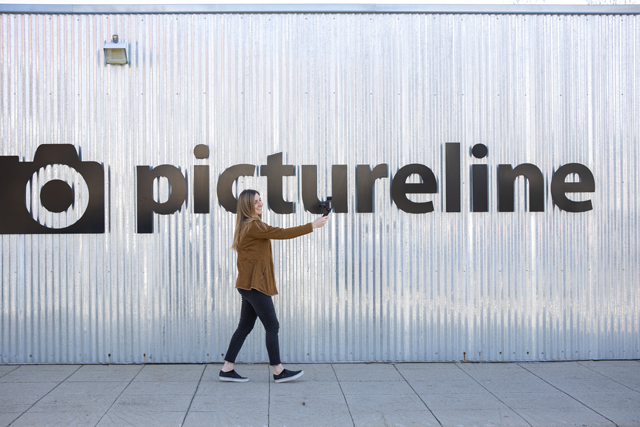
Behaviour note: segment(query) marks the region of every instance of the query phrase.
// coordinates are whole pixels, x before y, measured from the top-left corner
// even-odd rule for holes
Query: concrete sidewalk
[[[640,361],[603,361],[595,362],[519,363],[340,364],[285,365],[290,369],[304,369],[305,375],[295,382],[274,384],[268,365],[236,365],[236,370],[251,381],[247,383],[220,383],[217,375],[221,365],[0,365],[0,426],[236,426],[488,426],[497,425],[520,426],[640,426]]]

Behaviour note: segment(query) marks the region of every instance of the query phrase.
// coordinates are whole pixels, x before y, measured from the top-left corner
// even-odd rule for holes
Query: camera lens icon
[[[32,162],[14,155],[0,156],[0,214],[0,234],[101,234],[105,232],[105,186],[103,165],[94,161],[80,161],[79,150],[70,144],[42,144],[36,148]]]
[[[45,227],[52,229],[58,229],[65,228],[75,223],[83,216],[87,209],[89,200],[89,190],[86,182],[80,173],[67,165],[53,164],[38,169],[31,177],[27,184],[25,194],[25,205],[34,220]]]

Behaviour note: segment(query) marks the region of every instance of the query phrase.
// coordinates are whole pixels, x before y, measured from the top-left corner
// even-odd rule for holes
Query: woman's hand
[[[312,222],[312,225],[313,229],[321,228],[322,227],[326,224],[328,220],[328,216],[323,216]]]

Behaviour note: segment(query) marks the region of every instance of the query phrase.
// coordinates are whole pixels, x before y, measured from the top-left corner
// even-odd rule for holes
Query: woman
[[[235,360],[247,336],[253,328],[257,317],[259,317],[266,331],[266,345],[275,382],[284,382],[296,379],[303,375],[303,371],[291,371],[283,368],[280,360],[278,336],[279,324],[271,297],[278,294],[275,283],[274,268],[270,239],[290,239],[310,233],[315,229],[322,227],[326,224],[328,217],[322,217],[311,223],[301,226],[284,229],[270,226],[261,221],[263,204],[259,193],[254,190],[243,190],[238,199],[236,224],[232,248],[238,253],[237,265],[238,271],[236,287],[242,298],[242,303],[240,319],[237,329],[232,337],[219,377],[220,381],[247,382],[248,378],[243,377],[234,371]]]

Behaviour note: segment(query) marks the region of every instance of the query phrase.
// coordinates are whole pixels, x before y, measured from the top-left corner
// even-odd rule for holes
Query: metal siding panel
[[[216,186],[220,174],[232,164],[256,164],[256,176],[239,178],[238,189],[257,188],[267,200],[266,180],[258,171],[269,155],[283,151],[285,164],[295,165],[295,177],[283,178],[283,195],[297,205],[293,215],[264,214],[267,223],[288,228],[314,219],[301,205],[301,165],[317,165],[319,197],[331,195],[331,165],[348,165],[349,214],[332,214],[329,226],[307,237],[272,243],[280,295],[274,299],[282,326],[280,335],[282,359],[293,362],[622,359],[640,357],[640,260],[638,151],[638,15],[342,14],[227,14],[1,15],[1,155],[15,155],[30,163],[39,144],[72,143],[85,161],[98,161],[104,165],[106,233],[90,235],[2,235],[0,351],[3,363],[108,363],[221,361],[239,317],[240,300],[234,288],[236,256],[230,249],[235,220],[217,201]],[[173,164],[185,175],[189,190],[183,207],[172,215],[154,215],[154,234],[136,234],[136,165],[155,166]],[[597,179],[592,211],[577,215],[561,211],[551,201],[550,179],[559,166],[574,162],[587,165]],[[545,180],[545,213],[530,213],[523,178],[516,180],[515,213],[497,212],[497,164],[537,164]],[[391,201],[391,180],[400,168],[413,162],[429,166],[437,178],[438,194],[411,196],[415,201],[434,201],[434,213],[415,215],[400,211]],[[445,142],[461,142],[462,213],[445,213]],[[374,214],[356,213],[356,164],[389,164],[389,177],[375,181]],[[489,164],[489,213],[470,213],[471,165]],[[210,166],[211,213],[193,214],[193,166]],[[116,32],[129,46],[130,65],[105,66],[101,45]],[[258,325],[239,355],[240,362],[267,361],[262,327]],[[169,182],[161,178],[154,187],[154,197],[162,202],[169,197]],[[478,142],[490,147],[487,159],[473,159],[468,150]],[[192,149],[199,143],[211,147],[209,160],[196,160]],[[44,215],[35,191],[29,195],[35,214]],[[34,190],[54,172],[43,172]]]

